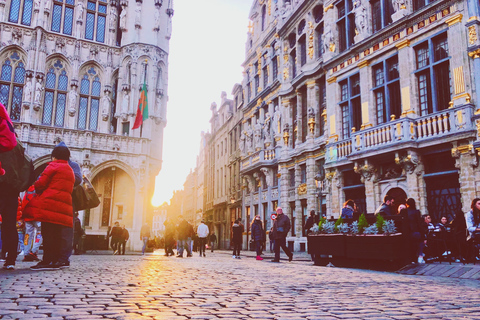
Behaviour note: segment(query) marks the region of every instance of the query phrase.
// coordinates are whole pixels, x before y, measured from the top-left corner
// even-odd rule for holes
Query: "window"
[[[318,112],[319,118],[319,136],[324,135],[325,129],[324,113],[324,111],[326,115],[326,84],[325,77],[320,78],[319,87],[319,108]]]
[[[129,135],[130,123],[128,122],[122,122],[122,134],[123,136],[127,136]]]
[[[392,1],[388,0],[372,0],[371,3],[372,17],[372,21],[373,33],[378,31],[392,22],[391,16],[394,12],[392,5]]]
[[[341,93],[341,100],[340,105],[342,116],[342,125],[343,139],[346,139],[350,137],[350,132],[353,127],[357,130],[359,130],[362,124],[361,115],[360,87],[359,74],[356,74],[343,81],[339,82]]]
[[[265,4],[262,8],[261,19],[261,31],[264,31],[266,26],[266,7]]]
[[[64,125],[66,105],[67,95],[68,77],[64,66],[60,60],[57,60],[50,68],[46,76],[43,113],[42,124],[47,125],[52,125],[52,120],[54,114],[55,116],[54,125],[58,127],[63,127]]]
[[[31,25],[33,6],[33,0],[12,0],[11,2],[9,16],[9,20],[7,21],[14,23],[18,23],[21,16],[21,24],[29,26]]]
[[[273,185],[271,186],[276,187],[278,186],[278,169],[276,166],[273,170]]]
[[[415,47],[416,61],[416,69],[415,73],[417,80],[420,113],[422,116],[434,112],[440,111],[448,108],[451,97],[450,86],[449,57],[447,37],[445,33],[441,35],[430,39]]]
[[[301,113],[302,111],[301,118],[301,130],[302,136],[301,138],[302,142],[305,142],[307,138],[309,132],[308,123],[308,118],[307,97],[307,92],[306,87],[304,87],[300,89],[301,97]]]
[[[73,0],[54,0],[54,2],[52,14],[51,31],[58,32],[62,32],[68,35],[72,35],[73,18],[75,1]]]
[[[295,148],[297,138],[298,134],[297,112],[297,100],[298,99],[294,98],[290,100],[290,102],[292,113],[292,118],[293,122],[292,127],[293,127],[292,144],[292,148]]]
[[[316,30],[316,37],[317,41],[316,42],[317,46],[316,50],[318,59],[319,58],[322,57],[324,49],[323,39],[324,29],[323,23],[320,23]]]
[[[118,205],[117,208],[117,219],[120,220],[123,218],[123,205]]]
[[[93,131],[97,130],[98,123],[99,105],[99,101],[101,86],[100,80],[95,70],[92,66],[88,71],[83,77],[81,81],[80,88],[80,98],[78,120],[78,124],[77,122],[78,129],[87,129],[87,118],[88,120],[88,129]]]
[[[291,79],[295,78],[297,74],[296,64],[297,62],[296,54],[296,50],[294,49],[293,49],[290,54],[290,59],[292,67],[292,75]]]
[[[290,169],[289,172],[289,186],[291,187],[295,187],[295,169]]]
[[[105,39],[105,27],[106,23],[107,3],[101,0],[97,1],[99,2],[88,1],[87,5],[87,9],[85,29],[85,38],[89,40],[94,40],[94,34],[95,36],[95,40],[103,43]]]
[[[247,83],[247,100],[248,102],[251,101],[251,86],[250,73],[248,70],[246,75]]]
[[[436,0],[413,0],[413,10],[415,11],[424,7],[428,4]]]
[[[259,71],[259,67],[258,62],[254,64],[254,69],[255,75],[254,79],[255,89],[254,93],[256,96],[259,92],[260,82]]]
[[[339,37],[339,51],[342,52],[352,46],[354,42],[355,30],[355,15],[353,9],[353,4],[352,0],[343,0],[336,5],[337,9],[337,14],[338,18],[337,21],[337,25]]]
[[[278,56],[274,56],[272,60],[272,67],[273,77],[273,81],[277,80],[278,76]]]
[[[303,165],[300,165],[301,181],[302,184],[307,182],[307,175],[306,164],[302,164]]]
[[[115,117],[116,111],[116,106],[118,82],[118,77],[116,77],[114,81],[114,84],[112,90],[112,106],[110,110],[110,125],[109,132],[113,134],[117,133],[117,123],[118,119]]]
[[[374,96],[375,100],[377,124],[388,122],[393,114],[397,120],[401,116],[401,101],[400,88],[398,64],[398,56],[395,56],[374,66],[373,71]]]
[[[307,60],[307,56],[306,41],[306,36],[304,35],[300,38],[299,42],[300,58],[301,66],[305,65]]]
[[[262,70],[263,72],[263,89],[267,88],[268,86],[268,78],[269,76],[268,71],[268,67],[266,63],[265,64],[265,65]]]
[[[15,50],[4,62],[1,69],[0,82],[0,102],[5,106],[7,111],[9,114],[12,121],[20,121],[23,92],[25,77],[25,68],[24,63],[18,53]]]

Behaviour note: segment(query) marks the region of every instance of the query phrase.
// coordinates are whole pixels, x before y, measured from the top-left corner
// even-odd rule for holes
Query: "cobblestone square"
[[[90,255],[72,256],[71,268],[53,271],[29,271],[30,263],[18,262],[15,271],[0,270],[0,319],[32,319],[37,318],[72,319],[480,319],[480,284],[479,280],[423,276],[411,276],[392,273],[352,269],[319,267],[304,259],[298,259],[291,262],[272,263],[268,260],[258,261],[251,257],[244,256],[241,260],[232,258],[227,251],[207,253],[207,257],[178,258],[162,256],[163,251],[144,256],[136,255],[115,256],[103,255]]]

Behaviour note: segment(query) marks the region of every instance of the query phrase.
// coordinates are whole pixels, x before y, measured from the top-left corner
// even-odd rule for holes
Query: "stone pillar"
[[[301,143],[303,138],[302,129],[304,124],[302,122],[302,118],[303,114],[302,107],[303,99],[304,99],[308,98],[306,96],[305,98],[300,90],[296,90],[297,102],[297,114],[296,118],[297,119],[292,119],[293,123],[296,120],[297,125],[294,128],[294,130],[297,130],[297,138],[295,142],[295,146]]]
[[[301,173],[300,166],[299,164],[295,164],[295,211],[296,212],[292,213],[292,217],[295,217],[295,222],[296,220],[295,226],[292,226],[292,231],[294,227],[295,229],[295,233],[297,237],[302,235],[302,210],[301,201],[298,194],[300,183],[301,185]]]
[[[474,166],[478,165],[478,161],[474,152],[473,145],[466,145],[456,146],[456,142],[452,150],[452,156],[457,159],[455,165],[459,170],[460,191],[462,202],[462,211],[466,212],[470,210],[471,201],[477,196],[476,190],[476,186],[475,173]]]
[[[336,169],[329,169],[326,174],[326,180],[325,178],[326,188],[325,186],[327,208],[326,213],[327,218],[330,218],[330,216],[339,217],[341,210],[342,205],[340,196],[341,191],[342,179],[341,173]]]
[[[312,210],[319,211],[317,198],[318,197],[316,185],[315,181],[315,177],[317,173],[316,169],[317,170],[314,158],[307,158],[306,162],[307,178],[307,206],[308,212]]]
[[[402,112],[401,117],[411,117],[415,115],[415,111],[413,107],[416,105],[415,97],[416,97],[417,86],[412,86],[410,85],[417,82],[416,77],[413,73],[411,68],[408,68],[409,64],[404,64],[399,70],[400,85],[402,106]],[[415,61],[414,52],[410,47],[410,42],[407,38],[397,43],[396,46],[398,50],[398,61]],[[373,103],[372,105],[372,111],[375,111]],[[412,87],[413,92],[409,91]]]
[[[369,109],[369,105],[374,106],[372,98],[373,93],[368,85],[361,85],[361,103],[362,119],[362,123],[360,128],[356,128],[356,130],[362,130],[367,128],[372,127],[372,123],[373,119],[371,119],[370,115],[374,115],[377,113],[375,112],[372,113]],[[360,80],[367,84],[368,79],[372,79],[372,75],[371,68],[368,67],[370,63],[366,59],[358,64],[360,72]]]
[[[327,99],[327,125],[325,129],[329,138],[329,142],[333,142],[338,141],[339,137],[341,134],[340,130],[337,131],[337,128],[341,128],[341,111],[337,105],[337,101],[340,101],[340,90],[337,90],[338,86],[336,77],[332,77],[327,79],[326,93]]]
[[[288,194],[289,185],[289,181],[288,168],[285,166],[279,165],[279,172],[280,176],[279,181],[279,189],[280,189],[278,201],[278,206],[282,208],[283,208],[284,212],[285,212],[289,211]]]
[[[356,173],[361,175],[361,182],[365,184],[366,207],[366,213],[370,213],[374,212],[376,208],[375,197],[375,188],[374,183],[376,172],[376,168],[367,161],[369,160],[365,160],[364,163],[355,163],[354,170]]]

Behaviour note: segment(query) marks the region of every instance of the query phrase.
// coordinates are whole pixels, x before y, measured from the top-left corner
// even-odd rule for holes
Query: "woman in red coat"
[[[32,270],[41,270],[58,269],[60,265],[57,265],[60,253],[61,243],[67,240],[62,238],[62,233],[63,229],[73,227],[72,193],[74,184],[74,173],[68,163],[70,152],[66,146],[56,146],[52,153],[52,160],[34,184],[37,196],[32,199],[23,212],[25,218],[42,222],[42,230],[44,253],[43,260],[36,265],[31,267]]]

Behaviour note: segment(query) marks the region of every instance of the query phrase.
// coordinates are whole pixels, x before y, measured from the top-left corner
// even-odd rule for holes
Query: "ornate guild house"
[[[173,0],[104,0],[0,0],[0,102],[5,105],[15,126],[16,132],[34,161],[36,173],[40,174],[50,160],[51,150],[60,141],[64,141],[70,149],[73,160],[79,163],[85,175],[92,181],[101,201],[99,207],[82,212],[87,238],[87,248],[104,248],[108,227],[117,220],[130,231],[129,247],[133,250],[140,249],[139,233],[142,225],[153,211],[150,201],[154,192],[155,177],[161,169],[163,136],[166,120],[169,41],[173,14]],[[147,89],[149,117],[139,129],[132,130],[141,90],[145,82]]]
[[[250,223],[254,215],[260,214],[268,231],[271,225],[270,214],[280,205],[292,221],[292,229],[287,240],[294,250],[306,250],[305,222],[310,210],[331,217],[338,217],[344,202],[352,198],[362,213],[373,213],[387,194],[395,196],[397,206],[408,197],[415,199],[421,212],[430,214],[436,223],[442,215],[452,219],[456,212],[467,212],[473,198],[478,197],[480,188],[480,109],[478,103],[480,83],[480,2],[471,0],[450,1],[446,0],[324,0],[256,0],[252,3],[241,91],[233,90],[234,100],[225,113],[221,108],[211,119],[223,119],[225,131],[212,129],[212,134],[222,136],[210,137],[213,152],[226,145],[230,163],[239,158],[239,179],[235,169],[225,162],[226,173],[206,172],[206,179],[214,187],[212,200],[228,194],[223,204],[233,209],[241,206],[241,216],[245,225]],[[221,209],[225,217],[217,219],[230,225],[238,213]],[[210,165],[206,156],[206,169]]]

